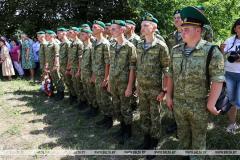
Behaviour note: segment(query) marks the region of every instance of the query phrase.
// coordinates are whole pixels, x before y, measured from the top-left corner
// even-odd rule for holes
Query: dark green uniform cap
[[[111,23],[105,23],[105,26],[111,26]]]
[[[156,23],[158,23],[158,20],[156,18],[147,16],[143,16],[141,19],[141,24],[143,20],[144,21],[150,21]]]
[[[190,6],[188,6],[183,8],[180,15],[181,15],[181,18],[183,22],[182,26],[185,25],[197,25],[202,27],[205,24],[210,24],[210,21],[206,18],[202,12],[194,7]]]
[[[45,34],[45,32],[44,31],[41,31],[37,32],[37,34]]]
[[[45,32],[49,34],[57,34],[55,32],[50,30],[46,30]]]
[[[64,28],[57,28],[57,31],[68,31]]]
[[[82,29],[81,27],[77,29],[79,29],[80,32]]]
[[[79,29],[76,27],[72,27],[70,28],[69,29],[69,30],[73,30],[79,32]]]
[[[97,24],[101,26],[105,29],[105,24],[101,21],[96,20],[95,19],[94,24]]]
[[[151,13],[147,12],[146,12],[142,15],[145,16],[153,17],[153,15]]]
[[[135,26],[137,25],[131,20],[125,20],[126,23],[129,23]]]
[[[87,24],[92,28],[93,25],[92,24],[90,21],[87,21]]]
[[[91,27],[87,24],[82,24],[81,27]]]
[[[92,31],[88,29],[81,29],[81,32],[88,33],[92,34]]]
[[[205,12],[205,10],[204,6],[200,5],[196,5],[198,6],[193,6],[196,8],[200,10],[204,10]]]
[[[116,24],[122,26],[126,26],[126,23],[124,21],[120,20],[112,20],[111,22],[112,24]]]
[[[178,10],[175,10],[173,15],[181,13],[181,9],[176,9]]]

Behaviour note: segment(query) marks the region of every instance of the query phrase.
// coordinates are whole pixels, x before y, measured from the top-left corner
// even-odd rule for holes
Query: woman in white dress
[[[35,62],[39,62],[39,54],[40,44],[37,38],[36,37],[33,39],[33,43],[32,47],[35,60]]]

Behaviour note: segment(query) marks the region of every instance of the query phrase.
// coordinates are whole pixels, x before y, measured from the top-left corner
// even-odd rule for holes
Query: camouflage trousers
[[[136,93],[137,83],[137,79],[135,79],[133,86],[132,92],[132,96],[130,97],[131,101],[130,99],[130,104],[135,105],[135,106],[138,105],[139,99],[138,95]]]
[[[91,75],[87,74],[83,74],[83,72],[81,76],[83,85],[84,93],[89,105],[91,105],[95,108],[98,108],[98,102],[97,104],[96,94],[95,85],[94,83],[90,83]]]
[[[160,102],[156,100],[158,95],[161,91],[161,85],[152,87],[153,86],[141,86],[141,84],[139,84],[139,100],[140,118],[140,122],[141,128],[144,134],[150,134],[151,137],[155,139],[160,139],[161,127],[161,119],[160,112],[161,104]]]
[[[86,101],[85,94],[84,96],[83,84],[81,78],[76,77],[76,75],[78,70],[79,69],[75,68],[70,69],[72,70],[72,76],[73,86],[77,95],[77,97],[79,102],[82,101]]]
[[[72,96],[76,96],[77,95],[74,89],[73,85],[72,76],[70,75],[66,76],[65,74],[67,67],[66,65],[62,65],[61,63],[61,75],[64,82],[68,88],[68,89]]]
[[[125,97],[125,92],[127,88],[128,84],[128,82],[122,82],[118,80],[121,78],[116,77],[110,79],[110,87],[112,98],[113,107],[115,112],[114,115],[117,119],[117,120],[121,122],[124,121],[126,125],[131,125],[132,123],[133,116],[132,115],[132,110],[130,102],[131,98],[129,97]]]
[[[57,72],[53,72],[53,70],[52,72],[53,66],[49,66],[50,73],[52,80],[54,84],[55,87],[56,85],[56,89],[60,91],[61,92],[63,92],[65,89],[64,84],[61,78],[60,79],[60,75],[58,71]],[[42,67],[44,67],[43,65]]]
[[[185,100],[173,99],[174,107],[174,117],[175,117],[178,128],[179,145],[179,149],[186,150],[202,150],[206,149],[206,133],[210,115],[210,113],[206,107],[207,103],[205,100],[199,101]],[[191,159],[204,159],[204,156],[190,156]]]
[[[40,53],[39,56],[39,60],[41,67],[42,73],[44,71],[45,65],[45,57],[44,53]]]
[[[107,87],[104,87],[104,89],[101,85],[104,79],[104,75],[100,76],[99,75],[95,75],[95,86],[96,92],[97,102],[100,108],[101,113],[104,115],[109,116],[107,117],[112,117],[113,115],[113,109],[112,105],[111,96],[109,92],[107,91]]]

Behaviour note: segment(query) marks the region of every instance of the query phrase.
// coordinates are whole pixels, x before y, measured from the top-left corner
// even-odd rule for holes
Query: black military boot
[[[87,108],[88,106],[88,105],[87,101],[82,101],[81,107],[78,108],[78,110],[83,110]]]
[[[77,96],[71,96],[70,101],[70,105],[73,105],[76,100],[77,100]]]
[[[92,113],[94,109],[91,105],[91,107],[90,110],[87,111],[82,114],[84,115],[88,115]]]
[[[87,119],[89,119],[93,117],[97,116],[98,110],[98,108],[93,108],[92,106],[93,109],[91,113],[87,116]]]
[[[104,126],[106,129],[110,129],[113,125],[113,121],[112,117],[107,117],[107,120]]]
[[[137,114],[138,105],[135,105],[131,104],[132,111],[133,119]]]
[[[166,129],[166,133],[168,134],[174,132],[176,129],[177,131],[177,125],[175,121],[174,125],[171,126]]]
[[[55,100],[55,101],[59,101],[63,99],[64,97],[64,91],[60,92],[59,90],[59,95]]]
[[[105,116],[104,115],[104,119],[101,120],[96,123],[97,125],[101,125],[106,123],[108,119],[107,118],[109,117]]]
[[[150,135],[144,135],[144,142],[136,148],[134,149],[138,150],[142,150],[149,149],[151,144],[151,139]]]
[[[152,150],[156,150],[157,148],[158,143],[158,139],[151,139],[151,144],[149,149]],[[157,156],[155,155],[148,155],[147,154],[146,159],[153,159]]]
[[[78,102],[78,104],[74,106],[74,108],[79,109],[81,107],[82,103],[82,102],[81,100],[79,104]]]
[[[119,142],[120,144],[124,144],[130,137],[131,139],[132,133],[132,125],[126,125],[126,129],[125,130],[124,135],[120,141]]]
[[[121,123],[121,126],[120,130],[112,134],[113,137],[117,137],[122,136],[124,135],[125,129],[126,125],[125,127],[125,123],[123,120]]]

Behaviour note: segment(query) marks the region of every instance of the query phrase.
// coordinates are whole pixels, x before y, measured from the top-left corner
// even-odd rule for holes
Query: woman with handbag
[[[234,105],[228,113],[230,124],[227,128],[227,132],[232,132],[237,129],[238,129],[238,127],[236,123],[236,119],[237,109],[240,109],[240,18],[238,19],[237,19],[232,28],[231,32],[234,36],[227,39],[225,43],[220,46],[221,51],[223,54],[223,56],[228,55],[228,59],[225,63],[225,73],[227,89],[226,90],[231,103]]]

